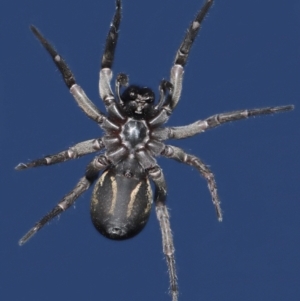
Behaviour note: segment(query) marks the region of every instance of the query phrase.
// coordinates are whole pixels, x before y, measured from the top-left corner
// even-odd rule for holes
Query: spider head
[[[146,119],[152,116],[154,111],[154,106],[155,94],[150,88],[131,85],[123,92],[121,96],[122,104],[127,116],[136,118],[137,119]]]

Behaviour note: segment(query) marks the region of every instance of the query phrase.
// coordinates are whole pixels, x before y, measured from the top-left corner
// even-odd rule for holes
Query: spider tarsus
[[[15,168],[15,170],[23,170],[28,168],[28,166],[27,165],[23,163],[19,163]]]
[[[192,22],[189,27],[176,55],[174,63],[175,65],[178,64],[182,66],[183,67],[186,65],[191,48],[196,38],[201,27],[202,22],[209,10],[213,3],[213,0],[206,0],[206,1],[198,13],[196,17]]]
[[[208,11],[212,5],[214,1],[215,0],[207,0],[206,2],[199,12],[195,20],[194,19],[194,23],[195,21],[199,23],[199,26],[200,26],[204,18],[207,14]],[[198,29],[198,27],[196,28],[194,29]]]
[[[216,210],[217,218],[219,222],[222,222],[223,220],[223,216],[222,211],[220,205],[220,201],[218,204],[214,204],[216,208],[215,208]]]
[[[34,25],[30,25],[30,29],[35,35],[36,36],[40,36],[41,35],[38,30]]]
[[[63,59],[57,52],[54,48],[44,37],[34,25],[30,25],[30,28],[33,33],[43,46],[48,52],[61,73],[65,82],[65,83],[69,89],[76,83],[74,76],[64,60]]]
[[[294,105],[289,105],[285,106],[269,107],[255,109],[251,109],[245,110],[246,115],[247,114],[246,118],[249,117],[260,115],[274,114],[277,113],[285,112],[290,111],[294,109]],[[220,116],[222,115],[221,113]],[[242,111],[241,112],[242,114]]]
[[[115,51],[118,39],[119,28],[121,20],[121,0],[117,0],[116,3],[116,9],[110,28],[108,35],[107,35],[105,48],[101,63],[101,68],[107,68],[111,69],[113,64]]]
[[[274,108],[277,110],[274,112],[281,112],[294,110],[295,106],[293,105],[288,105],[286,106],[281,106]]]
[[[38,228],[36,227],[34,227],[26,233],[19,241],[18,243],[20,247],[21,246],[24,245],[38,230]]]

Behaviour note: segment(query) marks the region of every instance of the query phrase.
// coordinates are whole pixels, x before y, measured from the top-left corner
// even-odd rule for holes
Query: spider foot
[[[15,170],[23,170],[28,168],[28,165],[24,163],[19,163],[15,168]]]
[[[19,241],[19,245],[21,246],[27,242],[39,229],[40,228],[36,226],[34,227],[27,232]]]

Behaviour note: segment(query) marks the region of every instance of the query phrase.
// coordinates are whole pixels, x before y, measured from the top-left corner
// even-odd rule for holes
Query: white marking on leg
[[[61,61],[61,57],[58,55],[57,54],[54,58],[54,59],[56,62],[60,62]]]

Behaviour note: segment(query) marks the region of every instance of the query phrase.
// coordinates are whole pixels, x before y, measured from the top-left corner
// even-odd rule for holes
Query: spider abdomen
[[[136,169],[134,172],[125,164],[131,160],[127,160],[116,167],[106,170],[97,182],[93,191],[91,203],[91,215],[92,221],[97,230],[103,235],[108,238],[118,240],[128,239],[138,234],[144,227],[148,220],[152,203],[152,192],[149,179],[140,168],[139,174],[136,174]],[[129,165],[133,165],[131,161]]]

